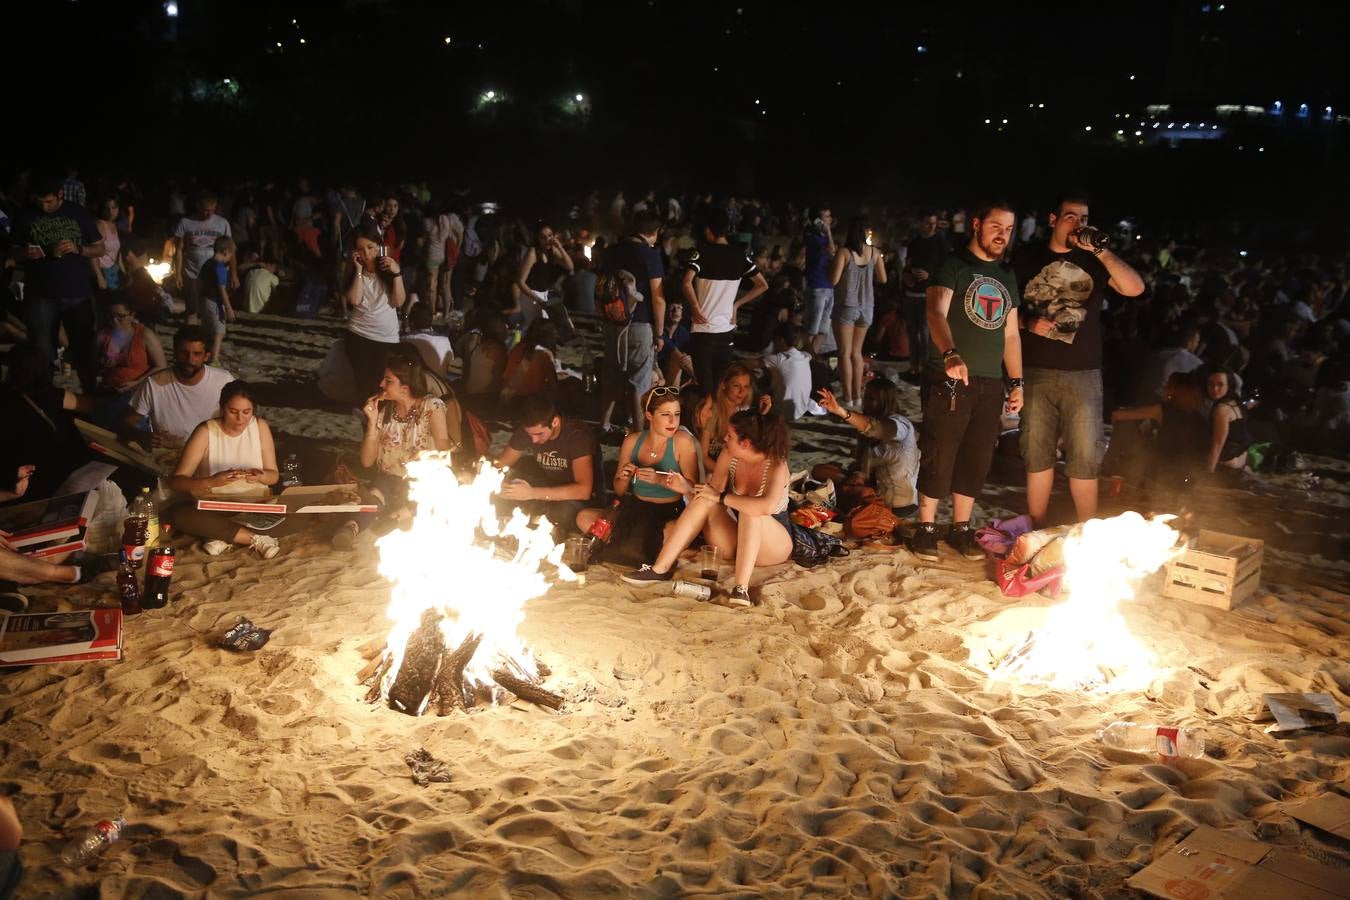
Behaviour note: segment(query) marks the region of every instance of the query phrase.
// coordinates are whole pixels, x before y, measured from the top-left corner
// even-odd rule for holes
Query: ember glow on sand
[[[379,572],[393,584],[387,615],[394,623],[384,651],[393,657],[381,683],[381,697],[386,699],[399,672],[408,638],[419,625],[424,612],[433,608],[443,616],[440,626],[447,647],[457,647],[471,634],[483,635],[480,647],[464,670],[463,679],[472,685],[492,685],[492,671],[505,665],[533,678],[538,674],[533,654],[517,634],[528,601],[545,593],[551,585],[542,566],[547,563],[565,581],[576,577],[561,561],[564,546],[552,540],[552,525],[544,518],[533,526],[518,508],[503,527],[492,501],[502,482],[504,473],[484,462],[471,482],[461,483],[444,453],[426,453],[408,465],[410,496],[418,508],[410,531],[395,530],[375,542],[380,555]]]
[[[1058,689],[1125,691],[1145,689],[1160,673],[1154,653],[1130,632],[1121,612],[1121,604],[1135,599],[1142,582],[1181,551],[1178,532],[1168,523],[1175,517],[1162,515],[1149,520],[1132,511],[1112,518],[1088,520],[1064,539],[1063,601],[1045,611],[1044,622],[1027,633],[1026,620],[1012,615],[996,617],[987,636],[971,640],[972,661],[986,669],[994,680],[1035,684]]]

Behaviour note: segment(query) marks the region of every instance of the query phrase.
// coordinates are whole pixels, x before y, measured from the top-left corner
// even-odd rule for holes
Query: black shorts
[[[654,562],[663,545],[665,527],[679,517],[685,507],[683,502],[663,503],[647,502],[630,493],[623,497],[612,540],[600,556],[601,561],[634,566]]]
[[[1000,434],[1004,395],[1002,378],[972,377],[968,385],[943,379],[935,380],[929,387],[924,413],[920,445],[921,458],[917,489],[925,497],[942,499],[953,493],[977,498],[983,488]]]

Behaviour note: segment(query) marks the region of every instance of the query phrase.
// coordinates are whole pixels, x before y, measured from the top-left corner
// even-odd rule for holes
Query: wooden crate
[[[1202,530],[1197,538],[1192,540],[1185,551],[1166,566],[1163,596],[1228,610],[1243,602],[1256,592],[1259,586],[1265,541],[1216,531]]]

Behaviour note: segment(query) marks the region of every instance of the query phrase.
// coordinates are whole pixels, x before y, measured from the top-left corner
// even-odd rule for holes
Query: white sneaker
[[[279,552],[279,543],[276,538],[267,535],[259,534],[254,534],[251,540],[251,546],[263,559],[273,559]]]
[[[218,556],[230,548],[231,544],[228,542],[220,540],[212,540],[204,543],[203,550],[209,555],[214,556]]]

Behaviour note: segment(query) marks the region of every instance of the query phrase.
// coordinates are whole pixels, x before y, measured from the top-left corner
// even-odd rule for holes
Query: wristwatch
[[[1019,377],[1020,378],[1008,378],[1009,390],[1024,389],[1024,379]]]
[[[960,356],[959,350],[955,347],[953,347],[943,352],[942,357],[944,363],[949,358],[953,356]]]

